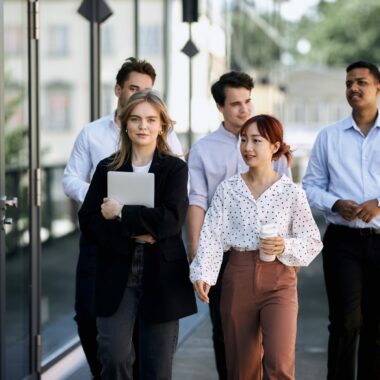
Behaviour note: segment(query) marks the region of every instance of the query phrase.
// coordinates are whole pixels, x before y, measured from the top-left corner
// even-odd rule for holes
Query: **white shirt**
[[[244,161],[240,151],[240,137],[225,129],[222,122],[218,129],[196,142],[191,148],[188,161],[190,183],[189,200],[189,204],[198,206],[202,208],[206,211],[210,205],[213,196],[218,185],[224,180],[233,176],[233,175],[247,171],[248,167]],[[272,163],[275,171],[281,174],[285,174],[291,179],[291,171],[288,167],[286,158],[282,155],[279,160]]]
[[[323,248],[318,228],[312,216],[304,191],[284,175],[256,199],[252,195],[239,173],[221,183],[217,188],[210,207],[207,211],[201,233],[197,254],[190,268],[190,281],[202,280],[213,286],[217,279],[224,252],[232,248],[242,251],[259,249],[259,234],[262,224],[276,223],[280,236],[284,237],[285,247],[283,254],[276,256],[282,263],[289,266],[307,266]]]
[[[362,133],[352,116],[338,122],[323,129],[319,134],[313,147],[306,172],[303,181],[303,186],[306,191],[310,205],[323,211],[328,223],[343,225],[353,228],[364,228],[369,227],[380,228],[380,216],[375,217],[368,223],[357,218],[352,221],[347,221],[339,213],[331,211],[334,204],[339,199],[352,200],[360,204],[368,200],[380,198],[380,111],[377,118],[372,128],[366,136]]]
[[[63,182],[63,188],[66,195],[77,202],[82,203],[88,190],[91,179],[99,162],[117,151],[118,149],[120,130],[114,120],[114,114],[110,114],[94,121],[86,125],[81,131],[76,140],[68,162],[64,171]],[[168,135],[168,144],[172,152],[177,155],[182,156],[183,154],[182,147],[174,131],[171,131]]]

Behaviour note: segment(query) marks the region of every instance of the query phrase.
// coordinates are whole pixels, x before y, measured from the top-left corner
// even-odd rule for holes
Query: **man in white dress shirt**
[[[380,118],[378,106],[378,98],[380,94],[380,72],[376,65],[367,62],[359,61],[348,66],[346,70],[346,98],[352,109],[352,114],[340,121],[323,129],[319,134],[313,148],[303,183],[310,205],[323,211],[328,224],[324,237],[323,266],[329,306],[328,380],[370,380],[380,379],[380,179]]]
[[[240,131],[245,122],[251,117],[252,112],[251,91],[254,86],[252,78],[246,73],[232,71],[221,76],[217,82],[210,88],[217,107],[223,116],[223,121],[217,130],[201,139],[193,145],[190,151],[188,160],[190,181],[189,204],[187,227],[188,227],[188,254],[190,263],[196,255],[200,233],[206,212],[217,187],[222,181],[234,175],[249,170],[240,153]],[[229,252],[226,252],[217,282],[211,289],[209,294],[210,302],[210,315],[213,327],[213,342],[217,369],[220,380],[227,379],[227,372],[225,360],[225,351],[220,314],[220,286],[224,268],[227,262]],[[286,158],[273,163],[275,170],[291,176],[290,171],[287,167]]]
[[[124,62],[117,74],[114,92],[118,99],[117,108],[112,114],[105,116],[86,125],[81,131],[75,142],[70,158],[64,172],[63,183],[63,188],[66,195],[81,204],[85,197],[89,187],[89,183],[95,171],[98,162],[114,153],[118,148],[120,124],[117,116],[125,105],[132,94],[138,91],[152,88],[157,74],[151,64],[146,61],[131,57]],[[96,251],[94,246],[81,235],[80,242],[80,250],[76,275],[75,317],[78,327],[78,334],[94,379],[100,379],[101,368],[97,356],[97,345],[96,338],[97,334],[96,321],[94,313],[95,278],[96,264]],[[181,145],[175,133],[172,130],[168,137],[168,142],[172,152],[178,155],[183,154]]]

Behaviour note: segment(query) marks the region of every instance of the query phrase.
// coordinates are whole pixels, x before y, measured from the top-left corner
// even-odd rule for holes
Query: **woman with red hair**
[[[273,171],[272,160],[278,160],[283,154],[289,163],[291,159],[290,147],[283,141],[283,127],[277,119],[268,115],[259,115],[247,120],[241,131],[241,153],[249,168],[248,172],[236,175],[222,182],[217,189],[203,224],[197,255],[191,266],[190,276],[200,299],[207,303],[210,286],[214,285],[220,268],[224,251],[232,250],[222,282],[221,316],[226,346],[226,359],[229,380],[290,380],[294,379],[296,328],[298,307],[297,294],[297,267],[309,265],[322,248],[319,232],[310,210],[304,191],[285,176]],[[277,228],[277,236],[260,240],[261,227],[269,224]],[[261,260],[265,254],[268,261]]]

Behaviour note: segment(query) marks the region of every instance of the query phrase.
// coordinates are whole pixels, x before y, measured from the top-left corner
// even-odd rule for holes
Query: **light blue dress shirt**
[[[192,147],[190,151],[188,161],[190,182],[189,199],[190,205],[195,205],[200,207],[207,211],[217,187],[222,181],[231,177],[236,174],[248,171],[248,166],[246,165],[240,152],[240,137],[235,135],[224,128],[222,122],[218,129],[196,142]],[[278,173],[286,175],[292,179],[290,167],[288,169],[286,158],[283,156],[277,161],[273,161],[273,167]]]
[[[379,112],[374,125],[366,137],[359,129],[352,116],[325,128],[320,132],[313,147],[306,172],[303,181],[303,186],[307,194],[308,200],[311,206],[324,211],[327,222],[357,228],[375,227],[380,229],[380,215],[368,223],[358,219],[347,221],[339,214],[330,210],[338,199],[352,200],[360,204],[366,201],[380,197],[380,117]]]

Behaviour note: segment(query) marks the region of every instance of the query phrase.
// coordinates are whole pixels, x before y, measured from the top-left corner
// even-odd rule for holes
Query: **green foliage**
[[[23,164],[27,162],[26,151],[27,133],[27,129],[24,127],[17,127],[6,133],[5,138],[5,160],[7,165],[19,165]]]
[[[237,7],[233,10],[232,17],[233,36],[231,41],[232,59],[236,66],[251,66],[260,69],[269,69],[273,64],[279,60],[281,50],[274,40],[265,32],[265,28],[261,27],[244,11]],[[267,23],[283,30],[285,25],[276,12],[271,14],[259,15],[262,20]]]
[[[298,23],[294,27],[294,38],[305,38],[311,42],[311,49],[309,53],[303,56],[294,51],[295,54],[299,60],[309,62],[341,67],[358,60],[367,60],[379,64],[380,62],[380,30],[379,26],[380,4],[379,0],[337,0],[333,2],[321,1],[316,8],[316,13],[312,16],[305,17]]]

